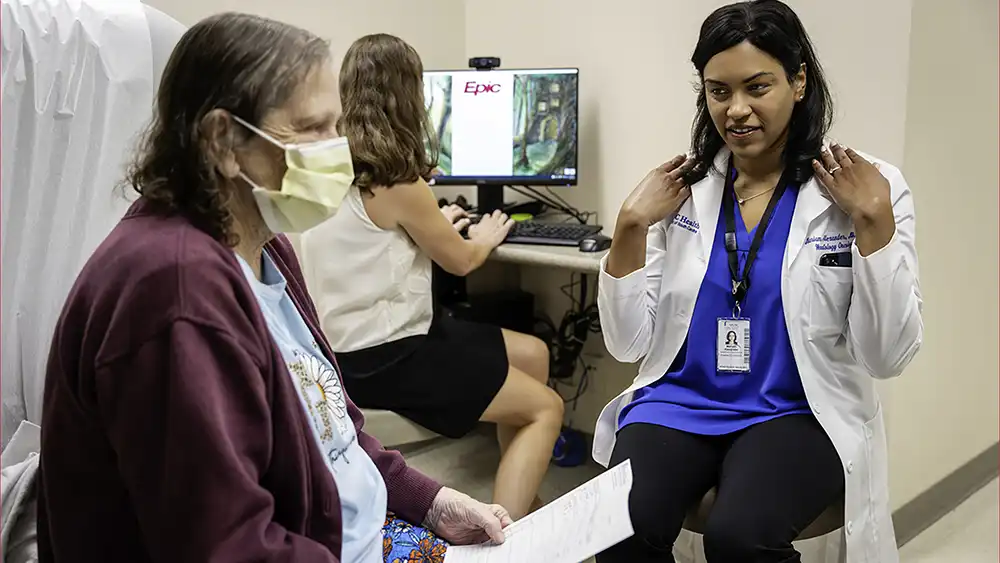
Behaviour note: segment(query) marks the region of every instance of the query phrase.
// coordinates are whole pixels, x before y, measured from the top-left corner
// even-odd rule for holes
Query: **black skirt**
[[[508,360],[501,327],[459,320],[439,309],[435,314],[428,334],[410,337],[354,352],[338,353],[337,357],[348,396],[358,407],[392,411],[440,435],[451,438],[463,437],[476,427],[481,417],[505,382],[508,371]]]

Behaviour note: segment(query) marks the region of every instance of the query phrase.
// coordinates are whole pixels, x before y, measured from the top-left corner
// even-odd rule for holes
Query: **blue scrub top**
[[[810,413],[793,354],[785,320],[781,292],[782,263],[799,187],[792,185],[786,189],[776,206],[750,273],[751,285],[742,305],[742,317],[750,319],[751,360],[749,373],[718,372],[716,368],[717,325],[719,318],[733,316],[732,284],[725,244],[725,217],[721,206],[708,268],[697,297],[687,337],[671,367],[660,380],[635,392],[632,401],[623,409],[619,418],[619,428],[635,423],[654,424],[700,435],[721,435],[739,431],[757,423],[788,414]],[[756,228],[748,232],[738,211],[736,217],[736,233],[739,267],[742,272]],[[734,197],[731,192],[723,197]]]

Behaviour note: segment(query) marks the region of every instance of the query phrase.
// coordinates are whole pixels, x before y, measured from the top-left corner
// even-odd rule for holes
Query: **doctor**
[[[611,251],[602,264],[598,305],[607,348],[619,361],[642,362],[638,378],[603,410],[596,429],[594,458],[607,466],[631,459],[635,480],[629,504],[636,535],[597,557],[600,563],[669,561],[686,513],[713,486],[719,491],[703,537],[709,563],[800,561],[791,540],[829,506],[844,501],[847,561],[898,562],[889,508],[884,424],[874,381],[899,375],[917,352],[923,336],[912,197],[899,169],[841,146],[823,144],[833,110],[822,69],[798,16],[778,0],[760,0],[729,5],[714,11],[703,24],[692,61],[701,79],[691,157],[679,156],[650,172],[621,207]]]

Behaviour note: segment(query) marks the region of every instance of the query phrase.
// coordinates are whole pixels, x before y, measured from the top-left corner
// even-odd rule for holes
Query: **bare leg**
[[[536,337],[513,331],[502,329],[509,362],[512,366],[524,372],[544,385],[548,385],[550,361],[549,349],[541,340]],[[501,456],[505,453],[518,428],[501,424],[496,427]],[[530,513],[544,506],[544,502],[536,495],[528,511]]]
[[[502,329],[508,360],[511,366],[525,373],[542,384],[547,386],[549,375],[549,354],[548,347],[538,338],[506,329]],[[497,430],[501,454],[504,453],[519,428],[499,424]]]
[[[497,423],[501,457],[494,488],[494,502],[505,507],[516,520],[543,505],[536,494],[550,462],[553,447],[562,426],[564,407],[561,397],[546,385],[548,377],[548,349],[538,338],[504,330],[504,337],[510,364],[507,381],[483,415],[482,420]]]

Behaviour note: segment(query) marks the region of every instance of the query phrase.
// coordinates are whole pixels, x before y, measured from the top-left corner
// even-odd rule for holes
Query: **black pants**
[[[788,415],[755,425],[743,431],[723,436],[701,436],[650,424],[631,424],[620,430],[611,461],[611,467],[630,458],[633,472],[633,486],[628,503],[636,535],[597,556],[598,563],[673,562],[672,547],[681,530],[686,513],[712,486],[717,486],[717,497],[705,528],[704,545],[708,563],[792,563],[801,561],[800,555],[791,545],[792,540],[827,508],[842,497],[844,489],[842,464],[831,442],[814,417],[807,415]]]

